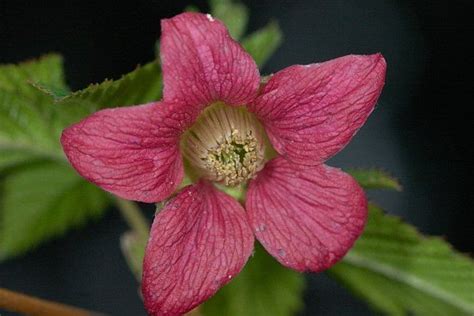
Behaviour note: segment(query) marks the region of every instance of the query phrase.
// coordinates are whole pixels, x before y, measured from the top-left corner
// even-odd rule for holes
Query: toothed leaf
[[[364,233],[343,261],[332,268],[330,273],[376,309],[390,315],[424,315],[428,316],[439,315],[474,315],[474,265],[471,259],[453,250],[449,244],[440,238],[423,236],[416,229],[397,218],[383,213],[378,207],[371,205],[369,219]]]

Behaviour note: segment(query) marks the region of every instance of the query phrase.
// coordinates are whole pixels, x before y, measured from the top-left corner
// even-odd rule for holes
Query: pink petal
[[[151,229],[151,235],[146,250],[144,259],[142,292],[146,309],[152,315],[181,315],[192,309],[213,295],[221,287],[230,281],[234,276],[240,272],[252,252],[254,239],[243,208],[238,202],[231,197],[219,191],[206,181],[186,187],[172,200],[165,207],[156,217]]]
[[[264,124],[270,139],[275,148],[280,154],[297,163],[312,165],[319,164],[334,155],[346,145],[364,123],[374,107],[384,84],[386,68],[386,63],[381,54],[363,56],[351,55],[318,64],[313,64],[305,66],[297,65],[289,67],[275,74],[264,87],[261,95],[250,107],[257,115]]]
[[[231,105],[244,105],[253,100],[258,90],[260,78],[258,68],[250,55],[235,41],[231,38],[224,24],[208,15],[197,13],[183,13],[172,18],[162,20],[161,58],[164,78],[164,100],[184,102],[193,106],[206,105],[219,100]]]
[[[337,169],[322,165],[311,167],[304,167],[295,165],[280,157],[269,162],[257,177],[250,184],[247,196],[246,207],[250,222],[257,238],[269,253],[281,263],[286,266],[299,271],[310,271],[317,272],[327,269],[341,259],[352,246],[363,230],[367,214],[367,202],[363,191],[355,181],[347,174]]]
[[[174,105],[159,102],[145,105],[102,110],[71,126],[64,131],[61,138],[61,142],[65,153],[71,164],[82,176],[104,189],[126,199],[148,202],[154,202],[161,201],[172,193],[180,183],[183,177],[183,166],[179,151],[179,137],[182,130],[188,126],[193,119],[189,113],[180,113]]]

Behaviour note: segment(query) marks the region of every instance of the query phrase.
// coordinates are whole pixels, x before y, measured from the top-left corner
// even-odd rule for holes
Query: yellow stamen
[[[196,168],[200,175],[212,181],[218,182],[228,186],[236,186],[250,179],[263,167],[264,153],[263,129],[254,116],[243,107],[232,107],[220,103],[208,107],[201,115],[197,121],[183,137],[183,154],[192,166]]]

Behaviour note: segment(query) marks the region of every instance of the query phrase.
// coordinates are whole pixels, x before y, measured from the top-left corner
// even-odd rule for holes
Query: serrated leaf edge
[[[386,177],[387,179],[393,182],[393,187],[380,188],[383,189],[393,189],[399,192],[403,191],[403,186],[400,181],[397,177],[393,176],[391,172],[379,167],[373,167],[367,168],[357,167],[355,168],[349,168],[345,171],[350,174],[352,175],[352,172],[374,172],[374,171],[379,173]]]
[[[344,258],[344,262],[361,268],[376,272],[389,278],[408,285],[431,295],[447,303],[459,308],[468,313],[474,314],[474,305],[467,303],[464,301],[459,299],[454,295],[439,288],[434,286],[422,279],[410,274],[391,267],[391,266],[374,261],[353,253],[349,253]]]

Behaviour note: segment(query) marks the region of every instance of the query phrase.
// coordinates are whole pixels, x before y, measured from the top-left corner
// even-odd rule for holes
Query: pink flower
[[[340,170],[322,164],[345,146],[364,123],[374,107],[384,84],[386,65],[381,54],[362,56],[352,55],[317,64],[291,66],[270,77],[266,83],[262,83],[257,66],[250,56],[231,37],[223,24],[209,15],[186,13],[162,21],[161,57],[164,79],[164,96],[162,101],[138,106],[102,110],[65,130],[60,141],[70,162],[82,176],[106,190],[126,199],[148,202],[158,202],[168,198],[180,187],[185,171],[195,183],[179,190],[155,217],[145,255],[142,288],[146,308],[151,315],[180,315],[199,305],[240,272],[253,250],[254,236],[281,264],[299,271],[321,271],[333,265],[345,255],[363,230],[367,213],[367,203],[363,191],[351,177]],[[232,187],[248,189],[244,205],[222,191]]]

